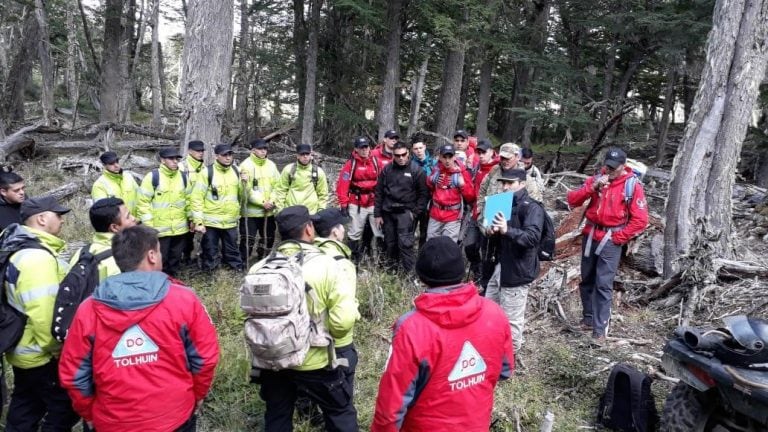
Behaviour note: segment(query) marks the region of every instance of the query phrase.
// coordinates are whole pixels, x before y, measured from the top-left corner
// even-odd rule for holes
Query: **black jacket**
[[[14,223],[21,223],[20,212],[20,204],[14,204],[8,203],[0,196],[0,230],[4,229],[8,226]]]
[[[399,213],[409,210],[417,217],[425,211],[430,195],[426,183],[424,171],[414,162],[410,160],[408,165],[401,166],[393,162],[384,167],[378,177],[375,190],[374,205],[374,217],[380,217],[382,212]]]
[[[501,274],[500,287],[514,287],[530,283],[537,277],[540,267],[538,256],[538,248],[542,233],[544,221],[544,209],[540,204],[529,197],[526,188],[515,193],[511,218],[507,222],[508,229],[506,234],[500,237],[499,260],[501,264]]]

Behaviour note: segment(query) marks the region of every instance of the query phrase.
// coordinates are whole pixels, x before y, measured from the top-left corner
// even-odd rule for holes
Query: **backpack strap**
[[[214,174],[213,169],[213,164],[207,166],[207,181],[209,191],[212,187],[213,177]]]
[[[93,256],[94,262],[99,263],[104,260],[109,258],[112,257],[113,253],[112,249],[110,248],[97,254]]]
[[[313,162],[311,163],[312,169],[311,176],[311,180],[313,184],[315,189],[317,189],[318,184],[319,180],[318,168],[316,164]]]
[[[288,186],[290,187],[292,184],[296,173],[297,167],[295,162],[291,164],[290,165],[289,179]]]
[[[154,191],[155,190],[156,191],[159,185],[159,170],[154,168],[151,172],[151,183]]]

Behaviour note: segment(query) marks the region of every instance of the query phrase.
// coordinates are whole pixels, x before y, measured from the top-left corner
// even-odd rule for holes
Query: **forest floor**
[[[589,335],[572,330],[580,318],[581,308],[578,288],[570,284],[563,286],[558,298],[568,322],[554,314],[545,299],[548,294],[534,288],[530,292],[524,346],[519,354],[526,364],[515,376],[497,386],[492,431],[538,431],[547,410],[554,414],[554,431],[572,431],[594,429],[597,405],[612,365],[627,362],[648,373],[658,370],[662,347],[679,321],[679,305],[656,303],[643,307],[624,301],[614,311],[611,334],[614,338],[603,348],[591,347]],[[241,431],[262,429],[263,405],[258,396],[258,386],[248,383],[249,363],[239,310],[238,291],[242,276],[224,269],[205,274],[196,270],[186,270],[179,277],[195,289],[206,305],[218,330],[221,348],[221,358],[213,388],[206,402],[199,424],[200,431]],[[412,277],[381,272],[373,263],[366,262],[358,270],[358,296],[362,318],[355,328],[355,340],[360,358],[356,374],[355,399],[361,429],[368,429],[373,416],[379,379],[387,357],[392,324],[398,316],[410,310],[419,289]],[[29,195],[43,192],[72,179],[73,175],[51,168],[56,165],[48,159],[20,165],[16,168],[27,181]],[[90,240],[91,230],[87,215],[88,202],[86,194],[82,193],[67,202],[74,212],[66,216],[62,237],[70,243],[70,251]],[[653,388],[659,410],[673,384],[663,380],[655,380]],[[723,311],[716,308],[697,315],[698,324],[717,321]],[[577,256],[556,264],[564,271],[579,265]],[[296,426],[297,431],[320,431],[303,421]],[[731,287],[724,285],[717,298],[728,295]],[[749,242],[754,247],[765,247],[763,242]],[[655,213],[664,214],[660,208],[651,208]]]

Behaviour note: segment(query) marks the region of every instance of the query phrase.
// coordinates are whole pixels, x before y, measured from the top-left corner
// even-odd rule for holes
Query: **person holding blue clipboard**
[[[496,198],[489,196],[485,206],[489,210],[492,202],[497,209],[485,232],[490,236],[498,237],[499,243],[497,263],[486,290],[485,296],[499,304],[506,314],[512,329],[513,343],[517,359],[524,340],[523,333],[525,311],[528,291],[539,272],[538,248],[541,238],[544,222],[544,210],[540,203],[530,198],[526,186],[526,173],[522,168],[502,169],[498,181],[502,186],[503,193],[512,193],[510,211],[495,206],[503,197]]]

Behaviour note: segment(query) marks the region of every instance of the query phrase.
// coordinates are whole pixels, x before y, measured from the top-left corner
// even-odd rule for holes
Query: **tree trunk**
[[[89,30],[87,18],[82,4],[82,0],[76,0],[77,4],[80,14],[81,21],[83,26],[83,31],[86,42],[88,46],[95,69],[97,74],[101,75],[101,68],[93,44],[90,30]]]
[[[476,136],[480,139],[486,139],[489,137],[488,130],[490,99],[492,76],[494,61],[487,55],[490,51],[486,50],[486,55],[482,64],[480,70],[480,80],[478,96],[478,109],[476,125]]]
[[[237,115],[243,136],[248,136],[248,78],[247,62],[249,38],[249,27],[248,0],[240,0],[240,25],[239,44],[238,67],[237,100]]]
[[[409,120],[407,136],[411,136],[419,129],[420,112],[420,108],[423,98],[423,92],[425,84],[429,60],[429,47],[431,44],[431,39],[428,39],[428,41],[425,45],[427,48],[424,53],[424,57],[417,73],[415,81],[411,83],[411,99]]]
[[[472,73],[473,63],[471,59],[473,57],[477,58],[478,50],[473,50],[474,55],[470,54],[469,58],[465,57],[465,63],[463,68],[462,79],[459,101],[459,108],[457,116],[456,129],[465,129],[465,120],[472,78]]]
[[[317,59],[318,55],[318,36],[320,20],[320,16],[323,0],[313,0],[310,20],[309,39],[306,58],[306,80],[304,105],[301,134],[301,143],[313,144],[313,131],[315,120]]]
[[[121,122],[127,122],[130,117],[131,112],[136,105],[135,100],[135,94],[136,86],[134,80],[132,54],[140,50],[141,39],[134,40],[134,30],[136,23],[136,0],[123,0],[127,5],[126,13],[122,16],[125,23],[123,27],[123,32],[121,36],[121,43],[120,70],[122,87],[119,94],[120,96],[118,112],[118,117]]]
[[[697,255],[699,251],[691,250],[695,242],[707,242],[713,256],[727,259],[733,256],[731,241],[732,210],[731,195],[739,156],[752,110],[758,95],[759,83],[763,79],[768,61],[768,0],[749,1],[745,0],[728,1],[716,0],[712,26],[706,46],[707,58],[689,122],[686,127],[682,143],[675,159],[666,210],[664,277],[668,278],[685,265],[679,259],[691,252]]]
[[[298,124],[303,124],[306,77],[306,45],[307,35],[306,24],[304,16],[304,0],[293,0],[294,21],[293,36],[293,41],[296,75],[294,88],[298,89]]]
[[[656,145],[656,166],[661,166],[664,161],[666,141],[669,125],[670,114],[674,105],[675,98],[674,91],[677,78],[677,72],[674,66],[668,71],[667,84],[665,94],[665,99],[662,116],[660,123],[659,132]]]
[[[158,64],[160,80],[160,91],[162,108],[161,108],[163,112],[167,112],[168,109],[167,104],[167,83],[165,77],[165,66],[162,45],[162,43],[158,42]]]
[[[438,101],[438,105],[436,125],[436,131],[439,135],[436,145],[441,145],[451,142],[451,137],[456,127],[457,120],[465,54],[465,49],[460,47],[455,47],[448,50],[445,58],[442,79],[442,85]]]
[[[400,55],[401,35],[402,31],[401,24],[402,20],[401,16],[402,0],[390,0],[387,13],[388,19],[388,30],[387,53],[382,89],[379,99],[379,105],[377,114],[378,126],[378,139],[383,138],[384,134],[387,130],[394,129],[397,124],[396,117],[396,111],[400,70]]]
[[[5,84],[5,95],[0,102],[0,121],[5,121],[7,126],[7,121],[23,121],[25,116],[24,101],[24,91],[28,82],[29,78],[32,74],[32,65],[33,54],[39,37],[38,32],[39,27],[34,13],[27,13],[24,23],[24,28],[20,46],[13,60],[7,80]]]
[[[100,122],[118,122],[119,97],[122,86],[122,75],[120,70],[121,58],[121,40],[123,32],[123,0],[106,0],[104,31],[104,37],[101,72],[100,105]]]
[[[79,49],[79,45],[77,37],[77,30],[74,17],[77,0],[71,0],[66,7],[67,47],[67,90],[72,112],[72,129],[74,129],[77,121],[78,113],[78,104],[80,97],[80,87],[79,83],[80,73],[76,63]]]
[[[226,111],[227,91],[230,78],[230,70],[232,51],[234,8],[234,0],[189,0],[185,41],[183,52],[183,73],[182,104],[184,112],[185,128],[183,144],[195,139],[203,141],[206,145],[206,160],[210,162],[212,146],[221,142],[222,122]]]
[[[151,71],[152,77],[151,81],[152,103],[152,127],[158,127],[161,125],[161,94],[162,90],[160,80],[161,78],[159,40],[159,12],[160,0],[154,0],[151,19],[152,31],[151,54]]]
[[[46,125],[50,124],[54,109],[54,76],[53,63],[50,50],[50,42],[47,16],[44,4],[42,0],[35,0],[35,15],[38,25],[39,35],[38,33],[37,49],[40,62],[40,66],[42,82],[42,94],[41,101],[43,116],[43,120]]]

